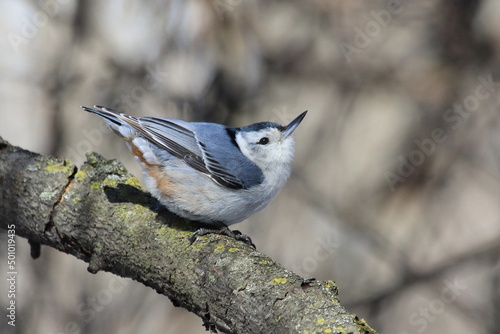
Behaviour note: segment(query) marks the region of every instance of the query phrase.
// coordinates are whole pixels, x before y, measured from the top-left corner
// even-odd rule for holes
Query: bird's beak
[[[282,131],[283,135],[283,138],[285,138],[291,135],[301,122],[306,115],[308,111],[307,110],[302,113],[286,126],[284,127]]]

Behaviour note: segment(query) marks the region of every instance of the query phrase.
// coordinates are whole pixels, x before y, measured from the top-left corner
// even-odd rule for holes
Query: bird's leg
[[[225,235],[235,239],[241,241],[254,248],[256,248],[252,241],[250,237],[242,233],[238,230],[230,230],[226,224],[217,221],[217,225],[221,227],[218,229],[213,229],[201,228],[194,232],[188,239],[190,242],[190,246],[194,243],[198,236],[201,236],[209,234],[214,234]]]

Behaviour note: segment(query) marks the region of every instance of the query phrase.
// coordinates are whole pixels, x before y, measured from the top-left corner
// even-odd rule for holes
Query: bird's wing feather
[[[232,174],[211,155],[206,149],[206,145],[202,142],[198,140],[194,132],[189,129],[189,123],[180,121],[148,117],[138,119],[140,125],[149,135],[146,137],[155,144],[165,149],[173,155],[183,160],[191,167],[201,172],[206,174],[219,184],[226,187],[236,189],[240,189],[244,187],[242,181]]]
[[[181,125],[179,121],[170,120],[150,117],[143,117],[138,119],[140,125],[150,136],[156,144],[166,149],[175,156],[181,159],[188,155],[193,155],[202,156],[202,152],[198,144],[194,133],[185,127]]]

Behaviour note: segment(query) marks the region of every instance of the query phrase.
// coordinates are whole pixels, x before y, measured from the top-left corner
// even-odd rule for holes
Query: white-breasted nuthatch
[[[94,106],[94,108],[80,107],[87,111],[101,116],[112,130],[123,139],[143,170],[146,188],[170,211],[184,218],[210,224],[210,229],[199,229],[190,238],[191,244],[198,236],[210,233],[225,234],[252,245],[251,239],[237,231],[232,231],[226,226],[240,222],[266,206],[283,187],[290,174],[294,151],[294,140],[292,134],[308,112],[306,110],[286,126],[271,122],[262,122],[238,128],[227,127],[221,124],[201,122],[189,122],[173,119],[146,117],[135,118],[102,106]]]

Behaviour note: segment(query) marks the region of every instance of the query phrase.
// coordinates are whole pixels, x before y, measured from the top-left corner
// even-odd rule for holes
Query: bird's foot
[[[255,249],[256,248],[252,241],[250,237],[242,233],[238,230],[231,230],[226,226],[224,226],[219,229],[211,229],[201,228],[194,232],[188,239],[191,245],[196,241],[197,237],[210,234],[214,234],[225,235],[240,241],[242,241]]]

